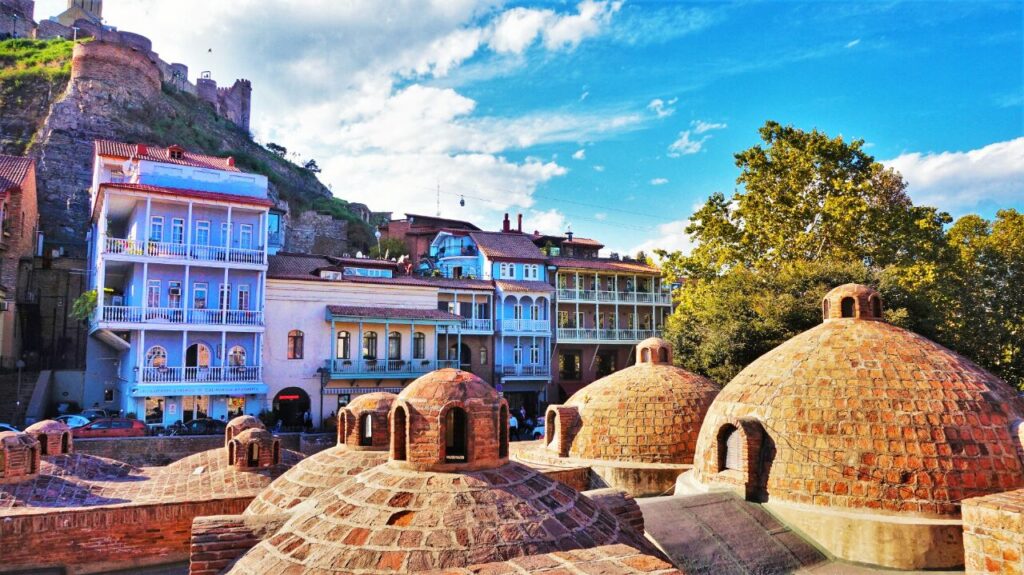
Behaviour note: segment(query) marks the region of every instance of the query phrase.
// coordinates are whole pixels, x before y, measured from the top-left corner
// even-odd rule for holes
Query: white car
[[[91,422],[88,418],[81,415],[63,415],[53,418],[57,421],[63,422],[70,428],[78,428],[86,425]]]

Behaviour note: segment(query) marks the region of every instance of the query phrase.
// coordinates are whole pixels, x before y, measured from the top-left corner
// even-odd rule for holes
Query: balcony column
[[[191,292],[190,279],[190,265],[186,264],[185,266],[184,285],[182,297],[182,311],[183,315],[182,320],[185,324],[190,321],[189,317],[191,309],[191,303],[190,296]]]
[[[143,264],[142,296],[142,316],[141,320],[145,321],[147,317],[148,301],[149,290],[148,285],[148,262]]]
[[[222,330],[221,335],[221,369],[222,367],[221,380],[225,379],[224,372],[228,366],[227,359],[228,354],[228,350],[226,346],[226,330]]]
[[[354,365],[358,366],[357,370],[362,369],[365,361],[362,350],[364,344],[363,333],[363,323],[361,320],[358,324],[358,331],[357,348],[358,352],[356,361],[358,362]]]
[[[325,367],[333,370],[336,366],[336,360],[339,359],[339,351],[337,347],[336,325],[336,321],[332,316],[331,325],[331,333],[329,346],[330,352],[328,356],[329,364]]]
[[[574,290],[576,294],[575,299],[579,299],[581,290],[580,280],[581,280],[579,272],[574,272]]]
[[[192,244],[193,212],[193,201],[188,201],[186,232],[186,249],[187,257],[191,258],[192,254]]]
[[[105,197],[100,212],[98,240],[95,252],[96,258],[96,269],[97,321],[102,320],[104,316],[105,298],[105,252],[107,236],[107,226],[108,204]]]
[[[385,319],[385,325],[384,323],[385,330],[384,334],[385,348],[385,371],[387,371],[389,367],[388,363],[386,363],[390,361],[390,324],[388,319]],[[378,346],[380,340],[378,338]]]
[[[268,212],[262,211],[259,215],[259,232],[257,237],[258,245],[261,249],[263,253],[262,262],[267,262],[267,246],[269,242],[267,240],[267,224],[266,220]]]
[[[146,201],[146,208],[144,225],[143,238],[144,254],[148,254],[148,245],[151,235],[151,206],[152,198],[147,196]]]
[[[144,380],[144,370],[146,366],[144,362],[146,353],[145,338],[146,332],[144,329],[139,331],[139,346],[137,350],[136,364],[138,368],[138,373],[139,375],[136,379],[136,384]]]
[[[410,364],[410,371],[415,371],[415,368],[412,364],[415,359],[415,351],[414,347],[415,343],[415,320],[410,320],[410,336],[409,340],[410,348],[409,358]]]
[[[227,235],[225,239],[225,261],[230,263],[230,255],[233,229],[232,220],[232,208],[234,207],[229,205],[227,211]]]
[[[181,375],[181,380],[183,381],[188,379],[187,369],[188,369],[186,360],[188,345],[188,331],[184,330],[182,333],[181,354],[181,364],[182,368]],[[197,355],[197,366],[198,364],[198,353]]]
[[[220,290],[219,297],[222,301],[219,302],[221,306],[221,323],[226,325],[227,315],[231,294],[229,280],[229,271],[226,266],[224,270],[223,282]]]
[[[516,368],[517,376],[523,364],[523,352],[521,344],[521,335],[516,335],[516,347],[519,351],[520,355],[516,364]],[[515,360],[515,356],[513,356],[514,362]]]

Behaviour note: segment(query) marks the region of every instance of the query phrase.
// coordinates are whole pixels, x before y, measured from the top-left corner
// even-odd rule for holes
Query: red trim
[[[101,190],[105,188],[119,190],[158,194],[179,197],[185,197],[215,201],[252,205],[264,207],[273,207],[273,202],[268,199],[197,190],[174,188],[169,188],[140,184],[105,183],[100,186]]]

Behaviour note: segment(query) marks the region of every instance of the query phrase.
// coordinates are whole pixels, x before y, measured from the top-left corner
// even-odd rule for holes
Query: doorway
[[[185,358],[185,379],[191,381],[201,381],[207,379],[209,375],[209,369],[211,361],[211,351],[209,347],[202,343],[196,343],[191,345],[186,349]]]
[[[310,408],[310,398],[304,390],[296,387],[290,387],[282,390],[276,394],[273,400],[273,410],[283,429],[300,431],[304,426],[304,415]]]

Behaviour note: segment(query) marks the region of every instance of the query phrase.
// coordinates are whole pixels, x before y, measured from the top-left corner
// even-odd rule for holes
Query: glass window
[[[244,366],[246,365],[246,350],[241,346],[233,346],[230,350],[228,355],[229,365],[233,367]]]
[[[147,299],[147,307],[156,308],[160,307],[161,293],[160,295],[161,284],[160,280],[148,280]]]
[[[413,353],[413,359],[425,359],[426,355],[425,346],[426,339],[424,333],[420,332],[416,332],[413,337],[414,348]]]
[[[536,304],[532,304],[534,305],[531,305],[531,318],[535,320],[541,319],[540,316],[540,306]]]
[[[244,396],[229,396],[227,400],[228,418],[244,415],[245,400]]]
[[[364,359],[375,360],[377,357],[377,333],[372,331],[364,334],[362,354]]]
[[[207,309],[208,284],[204,283],[195,283],[193,289],[193,305],[194,309]]]
[[[206,246],[210,246],[210,222],[205,220],[196,221],[196,226],[194,242],[197,245]]]
[[[240,224],[239,243],[239,247],[243,249],[252,249],[252,242],[253,228],[252,224]]]
[[[388,334],[388,360],[397,360],[401,359],[401,333],[394,331]]]
[[[221,284],[220,288],[218,308],[221,309],[226,309],[230,307],[230,295],[231,289],[230,284]]]
[[[484,346],[480,348],[480,365],[487,365],[488,361],[488,348]]]
[[[519,320],[523,319],[523,306],[516,304],[513,309],[513,315],[514,319]]]
[[[150,223],[150,241],[157,242],[163,242],[163,236],[164,218],[161,216],[151,216]]]
[[[571,328],[569,320],[569,311],[558,311],[558,328]]]
[[[148,424],[154,424],[158,425],[163,423],[163,408],[164,398],[160,397],[145,397],[145,422]]]
[[[162,367],[166,367],[167,361],[167,353],[165,348],[161,346],[153,346],[147,351],[146,358],[146,366],[159,368]]]
[[[220,226],[220,242],[222,246],[228,246],[229,227],[227,222],[222,222]]]
[[[304,333],[299,330],[292,330],[288,333],[287,348],[287,359],[303,359],[304,349]]]
[[[350,346],[351,342],[350,333],[347,331],[339,331],[336,336],[336,358],[341,359],[350,359]]]
[[[171,237],[171,242],[177,244],[184,244],[185,240],[184,227],[184,219],[180,218],[172,218]]]
[[[519,345],[515,345],[513,349],[513,363],[516,365],[520,365],[522,362],[522,347]]]
[[[581,352],[577,351],[570,351],[559,353],[559,374],[561,379],[566,380],[579,380],[581,376]]]
[[[242,310],[249,310],[250,298],[250,289],[248,285],[240,285],[238,288],[238,296],[237,309]]]
[[[530,349],[530,364],[538,365],[542,363],[540,351],[540,347],[536,345],[532,345]]]
[[[168,281],[168,306],[172,308],[181,308],[181,300],[182,294],[181,289],[182,283],[179,281]]]

